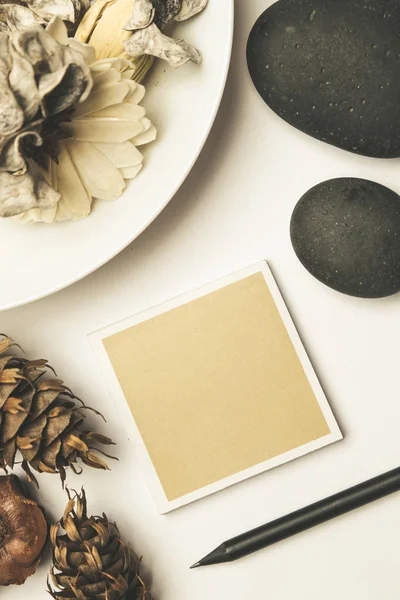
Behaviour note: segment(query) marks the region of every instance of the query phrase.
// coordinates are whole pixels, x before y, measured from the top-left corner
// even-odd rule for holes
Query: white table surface
[[[93,514],[105,511],[119,524],[123,535],[144,558],[145,569],[152,575],[154,600],[246,600],[253,598],[280,600],[337,600],[396,600],[400,597],[399,564],[400,495],[395,495],[233,564],[191,571],[187,567],[225,539],[396,466],[400,460],[400,408],[399,369],[400,296],[382,300],[358,300],[335,293],[312,278],[297,261],[289,240],[289,220],[295,203],[310,186],[329,177],[350,175],[371,178],[400,192],[400,161],[380,162],[347,154],[306,137],[284,123],[265,106],[250,83],[245,61],[245,43],[252,24],[269,2],[265,0],[237,0],[233,63],[223,103],[210,139],[189,178],[161,216],[134,244],[102,269],[70,288],[44,300],[0,314],[0,327],[21,343],[30,357],[48,357],[62,378],[86,401],[105,413],[109,424],[98,426],[117,440],[119,461],[108,474],[86,471],[83,477],[69,477],[71,487],[85,485]],[[268,259],[345,436],[346,440],[165,516],[158,515],[90,353],[86,337],[89,332],[263,258]],[[49,562],[46,557],[38,571],[22,588],[1,589],[1,600],[46,599],[44,588]],[[37,496],[54,519],[62,513],[66,499],[56,477],[42,475]]]

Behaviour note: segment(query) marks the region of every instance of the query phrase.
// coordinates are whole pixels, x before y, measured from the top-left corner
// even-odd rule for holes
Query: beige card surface
[[[129,436],[134,443],[159,510],[163,513],[338,440],[342,436],[268,267],[263,262],[190,293],[92,334],[91,343],[112,395],[116,400]]]

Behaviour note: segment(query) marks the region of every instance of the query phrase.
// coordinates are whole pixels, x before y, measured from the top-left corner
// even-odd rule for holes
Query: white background
[[[251,84],[245,64],[245,42],[253,22],[269,3],[265,0],[237,0],[233,63],[223,104],[209,141],[189,178],[162,215],[129,249],[87,279],[48,299],[0,314],[0,331],[6,331],[22,344],[29,355],[49,358],[61,377],[84,399],[104,412],[109,424],[98,426],[117,440],[119,461],[108,474],[85,471],[81,478],[70,478],[71,488],[84,482],[93,514],[105,511],[119,523],[122,534],[144,558],[145,569],[152,575],[154,600],[246,600],[253,598],[280,600],[337,600],[397,600],[400,595],[399,566],[400,498],[397,494],[233,564],[189,572],[188,566],[227,538],[394,467],[400,463],[400,414],[399,361],[400,296],[372,301],[348,298],[328,289],[314,279],[301,267],[290,246],[289,221],[295,202],[313,184],[330,177],[351,175],[371,178],[400,192],[400,161],[381,162],[351,155],[308,138],[285,124],[264,105]],[[87,333],[263,258],[268,259],[346,439],[339,443],[163,517],[158,515],[92,358],[86,337]],[[48,563],[47,556],[39,570],[22,588],[1,589],[1,600],[46,599],[44,588]],[[62,513],[66,498],[55,477],[42,475],[38,497],[53,519]]]

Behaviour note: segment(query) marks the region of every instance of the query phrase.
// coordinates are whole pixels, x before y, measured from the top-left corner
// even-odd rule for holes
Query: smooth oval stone
[[[353,296],[367,298],[376,298],[388,296],[400,291],[400,196],[388,188],[368,180],[349,178],[340,178],[324,182],[314,187],[303,196],[295,207],[291,221],[291,238],[293,247],[298,258],[308,271],[321,282],[338,291]]]
[[[363,155],[380,158],[400,157],[400,0],[279,0],[264,12],[257,21],[250,35],[247,48],[248,67],[256,88],[269,107],[290,124],[313,137],[343,149]]]

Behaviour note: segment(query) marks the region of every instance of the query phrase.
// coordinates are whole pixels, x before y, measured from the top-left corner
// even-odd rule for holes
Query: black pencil
[[[275,543],[360,507],[400,490],[400,467],[329,497],[255,529],[226,541],[205,557],[190,567],[194,568],[233,561],[269,546]]]

